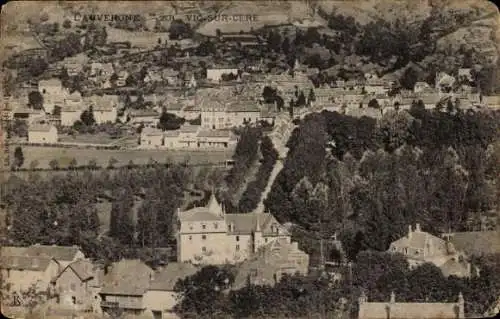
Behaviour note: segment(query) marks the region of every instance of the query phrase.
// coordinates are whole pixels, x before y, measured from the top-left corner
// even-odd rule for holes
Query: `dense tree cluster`
[[[318,232],[320,220],[328,236],[340,231],[347,255],[352,260],[361,249],[386,250],[390,242],[403,235],[408,224],[421,223],[426,230],[435,233],[451,230],[464,231],[472,211],[485,211],[494,208],[496,192],[493,184],[499,174],[498,165],[499,153],[498,134],[499,113],[449,113],[423,110],[416,112],[412,109],[412,116],[404,111],[394,114],[388,113],[378,123],[372,119],[351,117],[329,112],[308,116],[293,133],[289,143],[290,150],[284,168],[277,177],[264,205],[282,221],[294,223],[311,232]],[[313,251],[312,247],[303,247],[308,251]]]
[[[171,244],[173,236],[173,214],[181,203],[184,189],[189,180],[188,169],[180,165],[171,165],[167,168],[154,165],[148,168],[122,169],[97,173],[90,170],[73,170],[63,175],[58,174],[45,179],[32,172],[27,181],[13,176],[1,188],[8,215],[7,223],[11,226],[7,236],[14,244],[35,244],[80,245],[89,257],[97,259],[116,259],[122,257],[137,258],[137,255],[126,255],[127,249],[158,247],[166,247]],[[111,212],[102,211],[102,202],[111,202]],[[98,212],[100,217],[109,216],[109,220],[99,220]]]
[[[175,40],[188,38],[192,37],[194,32],[189,24],[180,19],[173,20],[168,31],[169,33],[169,39],[175,39]]]
[[[500,255],[487,255],[473,261],[473,267],[480,269],[480,276],[472,276],[471,278],[445,277],[439,268],[432,264],[428,263],[412,269],[408,269],[408,263],[403,255],[381,252],[365,251],[358,254],[352,270],[353,278],[353,287],[358,293],[362,290],[367,294],[370,301],[388,301],[391,291],[395,293],[398,302],[456,302],[459,292],[463,294],[465,302],[465,312],[471,314],[483,314],[496,299],[500,290],[500,276],[499,267]]]
[[[161,113],[158,125],[158,129],[159,128],[163,130],[176,130],[180,128],[182,124],[184,124],[185,120],[184,119],[179,117],[174,114],[170,113],[164,108]]]
[[[262,194],[265,189],[274,166],[278,158],[278,154],[273,145],[271,139],[267,136],[262,138],[260,146],[260,152],[262,156],[261,164],[254,180],[247,184],[247,188],[240,199],[239,204],[239,212],[243,213],[250,212],[257,207]]]
[[[248,177],[248,173],[253,165],[254,165],[258,159],[259,151],[259,144],[262,134],[261,129],[252,127],[245,127],[241,133],[240,137],[233,156],[234,163],[225,179],[225,182],[227,186],[227,195],[233,194],[238,191],[241,186],[244,185],[245,181]],[[228,209],[232,209],[229,205]]]
[[[338,302],[344,289],[332,287],[328,279],[315,276],[306,277],[285,275],[275,286],[248,285],[239,290],[230,290],[234,279],[234,270],[227,267],[206,266],[192,276],[178,282],[175,289],[184,297],[176,307],[176,313],[183,318],[280,318],[284,317],[307,318],[316,315],[322,315],[326,317],[343,314]]]
[[[357,313],[357,299],[363,291],[371,301],[387,302],[394,291],[398,302],[456,302],[460,291],[464,296],[466,314],[482,314],[493,304],[500,292],[500,255],[488,255],[474,260],[473,265],[479,269],[481,275],[468,278],[444,277],[440,269],[432,264],[426,264],[410,269],[404,255],[370,251],[363,251],[356,256],[355,263],[341,267],[339,273],[342,279],[336,282],[327,274],[312,272],[309,276],[285,275],[274,286],[266,285],[254,285],[249,283],[236,291],[232,286],[236,270],[228,267],[206,266],[193,275],[177,282],[175,288],[183,297],[174,309],[181,318],[301,318],[321,317],[326,318],[345,318]]]

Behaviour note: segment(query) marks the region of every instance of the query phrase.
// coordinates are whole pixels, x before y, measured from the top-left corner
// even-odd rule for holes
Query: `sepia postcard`
[[[44,319],[265,319],[456,319],[494,317],[500,313],[500,12],[493,2],[482,0],[197,1],[12,1],[2,6],[0,21],[0,114],[0,310],[3,318]]]

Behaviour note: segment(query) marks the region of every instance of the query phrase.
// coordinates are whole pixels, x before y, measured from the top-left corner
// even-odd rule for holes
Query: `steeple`
[[[299,61],[297,57],[295,60],[293,69],[296,70],[298,70],[300,67]]]
[[[221,206],[218,202],[215,196],[214,192],[213,190],[207,207],[210,213],[211,213],[215,214],[219,216],[223,216],[223,210]]]

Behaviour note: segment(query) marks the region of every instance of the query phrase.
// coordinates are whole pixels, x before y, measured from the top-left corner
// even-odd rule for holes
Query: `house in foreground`
[[[150,280],[152,279],[154,271],[148,266],[138,259],[136,260],[123,260],[113,264],[106,269],[103,278],[103,284],[100,292],[101,300],[101,307],[103,312],[112,315],[120,316],[123,315],[143,315],[146,311],[146,307],[144,301],[144,296],[149,287]]]
[[[102,311],[109,315],[120,316],[132,316],[132,318],[147,318],[160,319],[177,318],[173,311],[174,306],[178,303],[178,295],[174,290],[175,285],[179,279],[195,274],[197,270],[195,266],[185,263],[171,263],[161,269],[155,271],[138,259],[136,260],[122,260],[113,264],[104,272],[102,289],[99,293],[102,299],[101,304]]]
[[[174,290],[175,285],[179,279],[194,275],[199,270],[194,265],[187,263],[180,263],[174,262],[167,265],[154,273],[149,288],[144,296],[144,302],[146,307],[152,314],[154,319],[159,318],[177,318],[173,311],[175,306],[178,302],[179,295]]]
[[[464,299],[462,293],[459,294],[457,302],[428,303],[416,302],[396,302],[395,294],[391,293],[390,301],[386,302],[368,302],[365,294],[363,292],[358,301],[359,303],[359,308],[358,319],[386,319],[388,318],[401,319],[460,319],[465,318],[464,311]]]
[[[102,270],[87,260],[82,259],[71,263],[64,268],[51,282],[56,301],[57,307],[75,311],[83,311],[87,312],[100,313],[99,294]]]
[[[3,280],[10,285],[10,292],[16,292],[25,291],[34,284],[39,291],[46,291],[51,287],[50,283],[61,271],[66,266],[75,261],[86,258],[77,246],[61,246],[34,245],[27,247],[21,247],[5,246],[0,249],[1,260],[0,267]]]

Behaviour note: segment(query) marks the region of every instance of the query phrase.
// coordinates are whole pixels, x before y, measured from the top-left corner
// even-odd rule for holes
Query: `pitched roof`
[[[197,133],[201,126],[199,125],[198,125],[185,124],[181,126],[179,130],[182,133]]]
[[[114,107],[118,106],[119,102],[119,97],[116,95],[103,95],[101,96],[97,95],[93,95],[85,99],[85,103],[93,106],[93,110],[96,111],[96,110],[101,111],[108,111],[112,109]]]
[[[1,247],[0,248],[0,256],[20,256],[24,255],[25,252],[27,248],[27,247],[6,246],[5,246]]]
[[[53,259],[49,257],[43,257],[21,256],[2,256],[0,263],[2,269],[13,269],[22,270],[41,271],[45,271],[50,263]]]
[[[197,136],[199,137],[212,138],[229,138],[232,136],[232,132],[227,130],[217,130],[203,129],[205,130],[200,130]]]
[[[108,273],[104,277],[103,287],[100,292],[101,294],[124,295],[134,295],[132,296],[143,295],[149,287],[151,277],[149,276],[154,272],[151,268],[138,259],[132,260],[122,260],[116,263],[113,263]]]
[[[268,213],[245,213],[241,214],[226,214],[225,217],[227,223],[233,225],[230,233],[237,234],[251,234],[252,232],[257,230],[257,224],[260,229],[264,235],[276,234],[276,229],[273,227],[276,225],[280,231],[280,234],[288,234],[288,231],[280,227],[281,226],[277,221],[272,214]]]
[[[173,291],[175,285],[179,279],[183,279],[196,273],[198,269],[193,265],[188,263],[173,262],[154,274],[154,278],[150,285],[149,290]]]
[[[131,110],[128,114],[132,117],[146,117],[155,116],[159,116],[161,115],[157,112],[153,110]]]
[[[56,127],[52,125],[42,124],[33,124],[29,126],[29,131],[36,132],[50,132],[52,128],[54,128]]]
[[[144,127],[142,131],[142,135],[147,136],[163,136],[163,131],[159,129],[147,127]]]
[[[163,131],[164,137],[178,137],[180,133],[178,130],[168,130],[164,132]]]
[[[242,287],[246,284],[248,276],[254,271],[254,275],[251,280],[253,284],[259,284],[270,285],[274,284],[274,275],[283,268],[287,269],[292,272],[298,271],[307,269],[309,261],[309,256],[305,253],[297,248],[297,243],[289,243],[285,238],[279,238],[259,248],[259,253],[244,262],[240,266],[234,282],[234,288],[238,289]],[[300,254],[305,263],[300,266],[296,264],[297,258],[297,254]]]
[[[229,112],[260,112],[260,110],[255,101],[245,101],[239,100],[237,101],[233,101],[227,105],[226,104],[227,107],[226,111]]]
[[[476,232],[460,232],[451,234],[450,240],[457,250],[462,251],[469,255],[490,254],[496,253],[500,253],[500,231],[478,231]]]
[[[410,236],[405,236],[391,243],[391,246],[394,246],[402,248],[424,249],[428,246],[433,247],[433,255],[447,254],[448,249],[447,248],[446,241],[429,233],[418,230],[411,232]]]
[[[61,87],[62,85],[62,81],[56,78],[52,78],[50,79],[44,80],[40,80],[39,83],[39,87],[46,86],[44,87],[50,86],[54,86]]]
[[[33,245],[28,247],[25,251],[25,255],[30,256],[40,256],[51,257],[59,261],[73,261],[76,254],[81,250],[76,246],[59,246],[37,245]]]
[[[180,213],[179,215],[179,219],[181,222],[200,221],[210,221],[223,220],[223,217],[217,215],[209,211],[207,207],[196,207],[189,210]]]
[[[178,216],[181,221],[204,221],[223,220],[222,214],[223,210],[221,205],[218,202],[214,195],[212,194],[207,205],[204,207],[195,207],[191,209],[186,211],[180,212]]]
[[[66,271],[71,270],[77,275],[82,282],[86,281],[95,277],[96,276],[95,272],[95,268],[94,266],[90,261],[86,260],[78,260],[70,264],[62,271],[59,274],[55,280],[63,273]]]

